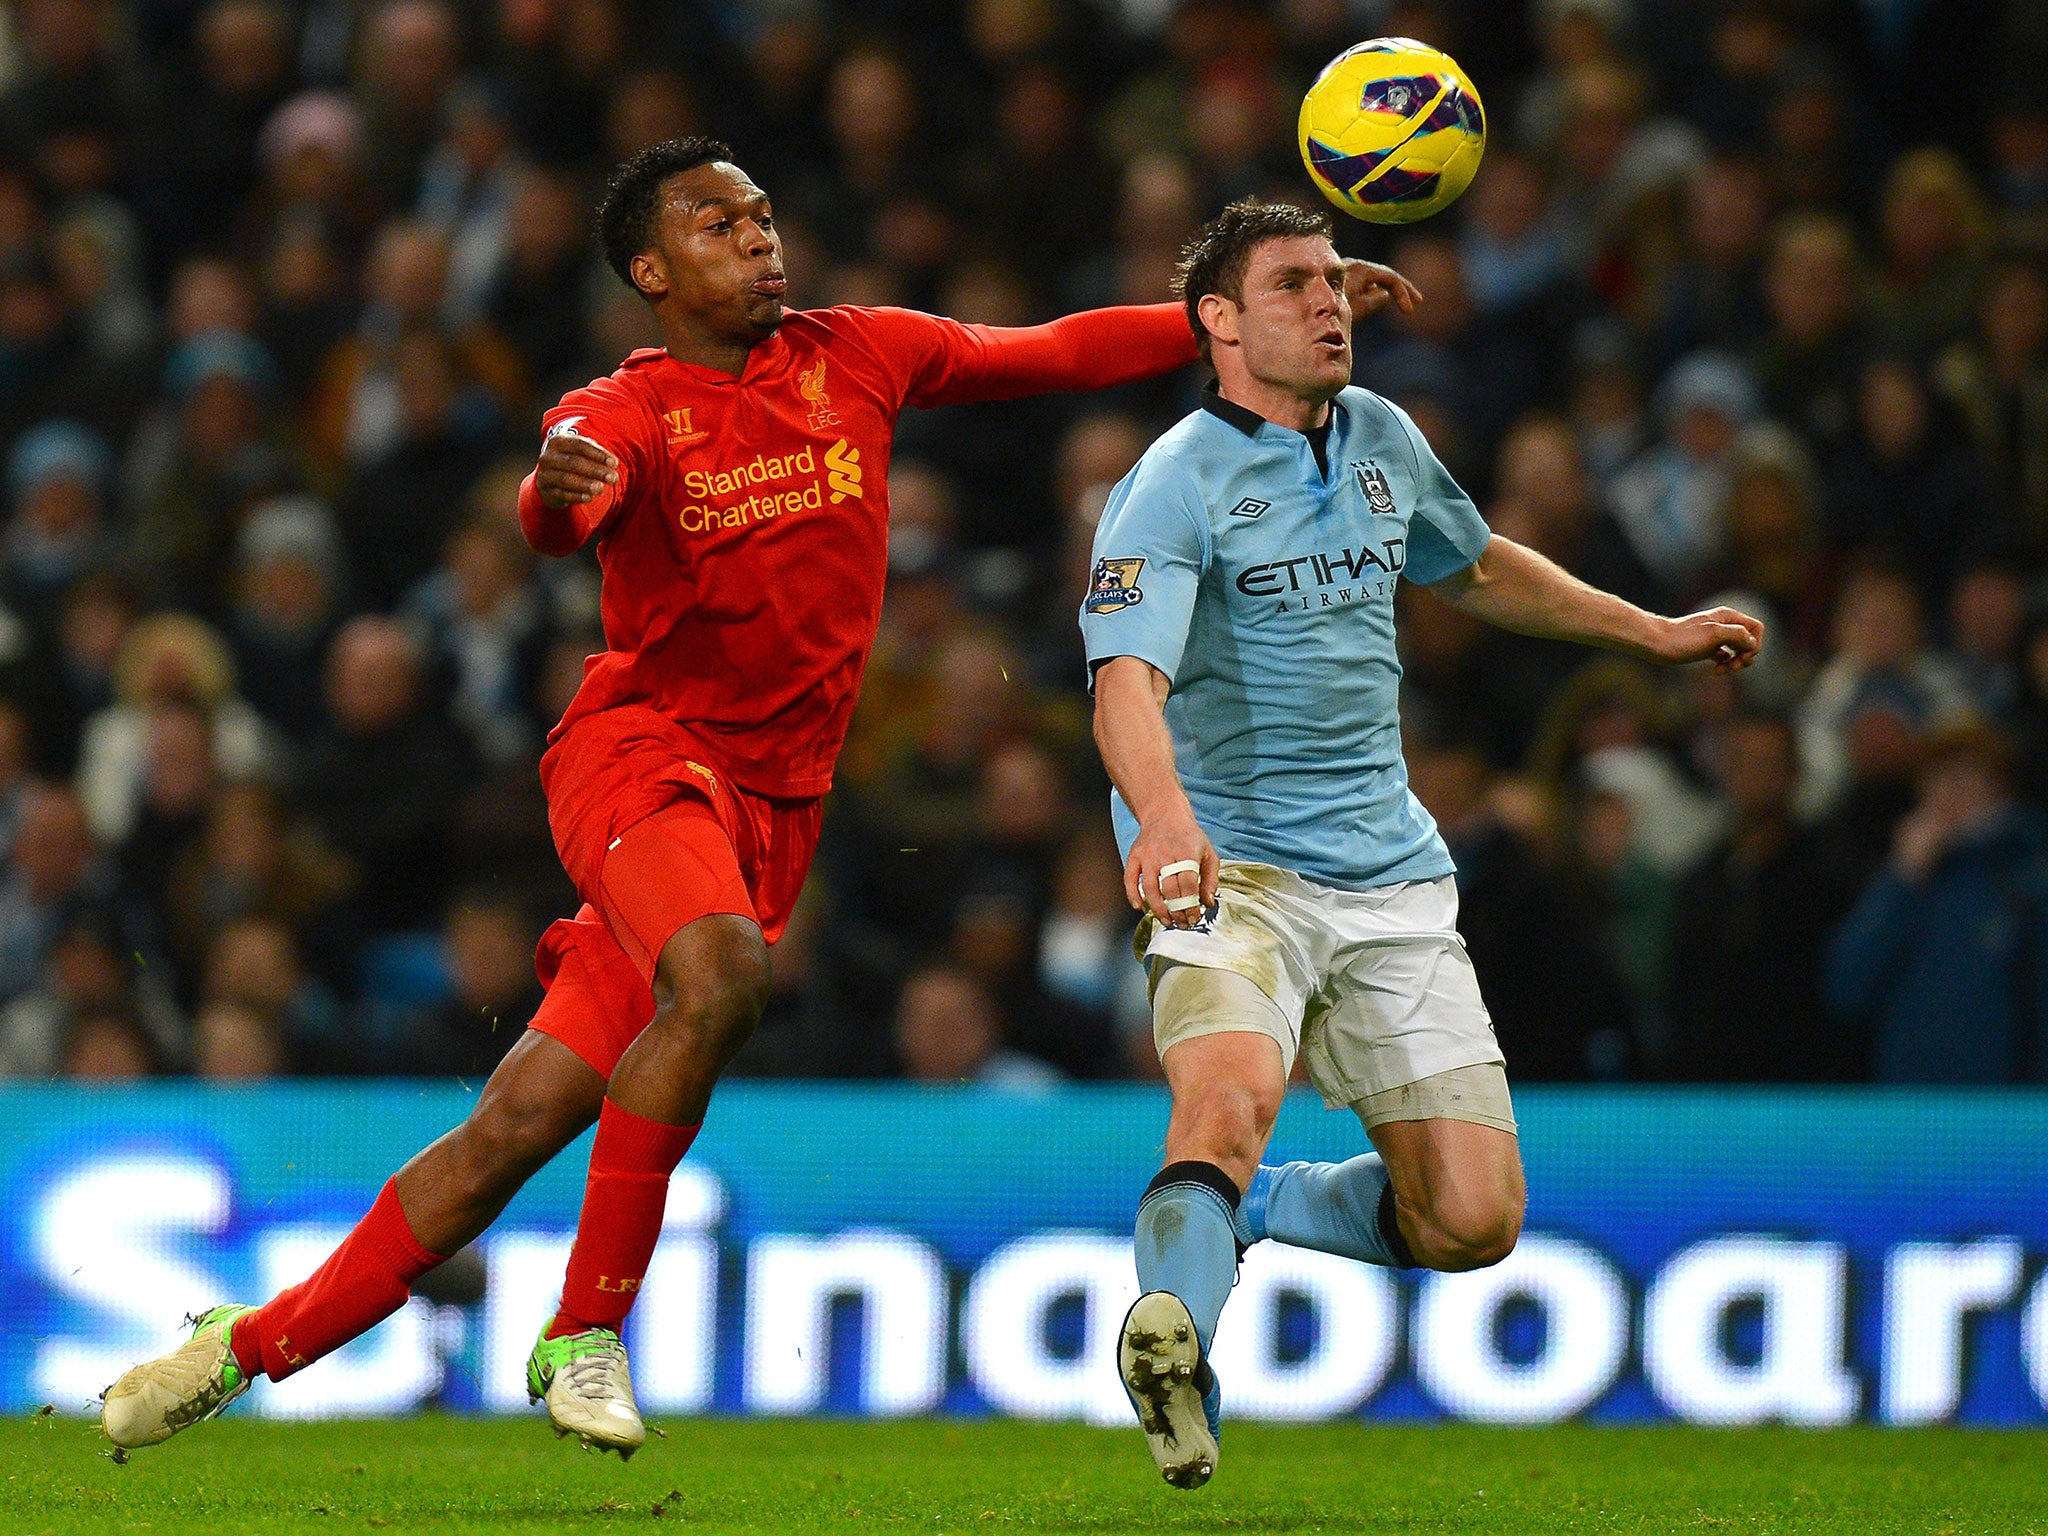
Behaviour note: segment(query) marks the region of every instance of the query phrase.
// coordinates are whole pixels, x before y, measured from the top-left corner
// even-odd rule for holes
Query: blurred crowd
[[[1360,37],[1396,32],[1450,48],[1485,93],[1492,140],[1479,180],[1452,213],[1406,231],[1346,225],[1342,247],[1399,264],[1428,302],[1359,328],[1359,380],[1406,405],[1497,529],[1662,612],[1727,599],[1767,618],[1767,659],[1738,679],[1675,673],[1487,630],[1413,589],[1401,597],[1410,771],[1458,858],[1464,927],[1517,1080],[2012,1082],[2048,1076],[2048,7],[2011,0],[13,0],[0,33],[0,1075],[249,1079],[290,1072],[486,1074],[537,1005],[533,939],[576,901],[554,859],[534,764],[597,639],[595,563],[534,559],[514,514],[542,408],[652,338],[644,307],[601,268],[588,228],[604,170],[638,146],[690,130],[718,133],[778,203],[795,304],[904,303],[993,324],[1164,296],[1179,243],[1231,196],[1311,197],[1293,145],[1294,104],[1321,62]],[[741,1070],[1040,1084],[1157,1071],[1088,714],[1075,612],[1105,494],[1199,387],[1192,375],[1114,394],[907,414],[898,442],[884,622],[811,886],[775,959],[774,996]]]

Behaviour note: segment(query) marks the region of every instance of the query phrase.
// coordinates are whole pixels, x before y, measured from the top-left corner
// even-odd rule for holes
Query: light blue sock
[[[1368,1153],[1341,1163],[1293,1162],[1278,1166],[1260,1166],[1236,1213],[1238,1237],[1247,1244],[1265,1238],[1389,1267],[1412,1268],[1415,1262],[1392,1219],[1388,1172],[1379,1154]]]
[[[1207,1163],[1181,1162],[1167,1166],[1148,1189],[1137,1212],[1134,1245],[1140,1292],[1167,1291],[1179,1298],[1190,1310],[1205,1354],[1235,1278],[1238,1248],[1233,1222],[1235,1187],[1221,1169]]]

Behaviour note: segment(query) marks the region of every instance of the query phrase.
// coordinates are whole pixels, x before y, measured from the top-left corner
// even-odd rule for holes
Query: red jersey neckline
[[[788,359],[789,343],[779,327],[774,335],[757,344],[750,350],[743,372],[737,376],[675,358],[663,348],[638,348],[626,358],[626,367],[666,363],[679,370],[692,381],[709,386],[736,386],[754,383],[779,371]],[[799,312],[793,312],[785,320],[784,325]]]

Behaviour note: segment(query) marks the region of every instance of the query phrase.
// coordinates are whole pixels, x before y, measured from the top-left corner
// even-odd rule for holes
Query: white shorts
[[[1273,866],[1231,861],[1221,864],[1217,909],[1198,929],[1174,929],[1146,916],[1135,939],[1153,983],[1155,1041],[1162,1055],[1176,1042],[1196,1036],[1246,1028],[1274,1036],[1290,1073],[1298,1052],[1329,1107],[1350,1106],[1456,1069],[1504,1062],[1463,941],[1456,930],[1457,894],[1453,878],[1404,882],[1361,892],[1332,889]],[[1202,1006],[1195,987],[1167,987],[1172,1006],[1162,1007],[1162,979],[1181,966],[1226,971],[1251,982],[1273,1008]]]

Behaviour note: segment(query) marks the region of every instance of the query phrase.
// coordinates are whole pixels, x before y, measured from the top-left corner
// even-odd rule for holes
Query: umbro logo
[[[1270,501],[1247,496],[1231,509],[1230,515],[1255,520],[1271,507]]]

